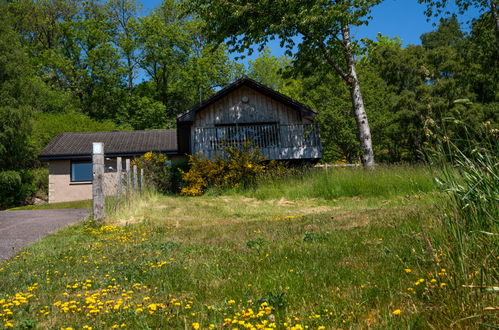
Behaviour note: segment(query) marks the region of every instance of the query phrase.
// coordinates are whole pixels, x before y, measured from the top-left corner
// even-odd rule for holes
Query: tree
[[[270,39],[279,38],[282,46],[286,47],[288,56],[294,54],[296,67],[308,66],[312,63],[326,62],[332,71],[339,75],[349,88],[353,111],[358,129],[358,136],[362,149],[362,162],[367,168],[375,165],[370,130],[357,74],[355,57],[357,45],[351,38],[350,26],[359,26],[368,22],[368,16],[373,6],[378,4],[383,0],[343,0],[334,2],[327,0],[312,1],[304,0],[245,0],[241,1],[231,0],[222,1],[200,0],[191,0],[190,8],[207,22],[206,29],[208,36],[218,43],[227,42],[231,51],[251,53],[255,44],[262,50]]]
[[[498,12],[499,4],[498,0],[455,0],[454,2],[456,5],[460,14],[464,14],[470,7],[478,8],[481,12],[488,11],[487,14],[493,20],[495,24],[496,33],[496,37],[499,41],[499,14]],[[425,14],[429,17],[434,17],[439,16],[445,14],[447,15],[451,13],[447,10],[450,0],[418,0],[420,4],[421,3],[428,5]]]
[[[134,0],[109,0],[107,3],[107,14],[114,27],[114,43],[119,50],[124,60],[125,65],[127,88],[129,94],[132,94],[134,84],[134,80],[136,77],[136,69],[138,62],[138,45],[136,29],[137,27],[138,6]]]
[[[284,71],[291,63],[290,59],[286,56],[278,57],[273,56],[268,48],[265,48],[258,58],[248,61],[248,76],[257,81],[276,90],[280,91],[284,88],[286,79],[283,76]]]
[[[0,171],[5,170],[17,170],[32,165],[34,160],[34,155],[32,146],[30,142],[31,127],[33,110],[30,103],[32,99],[30,95],[33,89],[35,79],[33,76],[33,70],[29,63],[27,56],[22,50],[16,35],[11,26],[11,18],[4,8],[0,6],[0,18],[2,22],[0,25]]]

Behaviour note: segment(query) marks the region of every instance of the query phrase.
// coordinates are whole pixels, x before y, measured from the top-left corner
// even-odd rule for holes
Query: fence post
[[[131,183],[130,170],[130,159],[126,159],[126,178],[127,188],[127,192],[130,188]]]
[[[137,165],[134,164],[133,167],[133,185],[134,191],[138,191],[138,180]]]
[[[105,216],[104,211],[104,144],[101,142],[93,142],[93,152],[92,156],[93,168],[93,179],[92,183],[93,203],[93,217],[94,221],[99,222],[103,220]]]
[[[118,196],[120,196],[122,192],[122,179],[123,181],[122,174],[122,157],[117,157],[117,182],[116,191]]]
[[[140,170],[140,190],[143,191],[144,185],[144,170],[142,167]]]

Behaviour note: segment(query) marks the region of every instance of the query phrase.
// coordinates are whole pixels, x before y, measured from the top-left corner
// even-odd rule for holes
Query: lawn
[[[348,185],[353,193],[334,193],[322,198],[309,189],[309,194],[292,193],[307,188],[307,178],[299,177],[261,186],[256,189],[233,191],[196,197],[164,196],[148,193],[124,203],[110,214],[106,224],[98,226],[88,221],[62,230],[31,246],[0,266],[0,319],[6,327],[95,329],[108,328],[148,329],[153,328],[195,329],[200,328],[256,329],[260,328],[297,329],[366,328],[445,328],[452,324],[462,327],[474,327],[483,322],[493,323],[493,313],[482,312],[484,305],[468,305],[469,313],[478,313],[479,317],[463,320],[453,292],[457,289],[447,269],[447,256],[439,252],[439,247],[430,244],[424,228],[438,229],[440,210],[437,205],[446,198],[437,192],[428,173],[417,168],[418,176],[394,176],[391,181],[384,170],[366,177],[364,173],[330,171],[322,181],[315,173],[308,179],[310,185],[326,182],[325,186],[336,183],[330,190],[345,192]],[[370,189],[355,186],[367,181],[366,186],[379,182],[379,187]],[[493,304],[493,293],[483,292],[484,301]],[[392,193],[383,185],[404,187]]]
[[[17,207],[9,209],[7,210],[27,210],[50,209],[57,209],[80,208],[91,208],[92,206],[92,201],[90,200],[82,200],[80,201],[63,202],[57,203],[50,203],[33,205],[29,205]]]

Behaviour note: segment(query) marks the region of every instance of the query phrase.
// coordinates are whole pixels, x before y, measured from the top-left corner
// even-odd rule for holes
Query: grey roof
[[[190,122],[194,121],[196,113],[204,108],[220,99],[241,86],[247,86],[260,92],[300,112],[301,116],[305,118],[313,118],[317,113],[316,111],[305,105],[254,80],[244,75],[243,77],[222,89],[209,98],[205,100],[200,104],[185,112],[177,116],[177,122]]]
[[[177,136],[175,128],[167,130],[131,131],[96,132],[88,133],[61,133],[56,137],[43,149],[39,155],[39,160],[58,159],[87,158],[91,156],[93,142],[104,142],[104,151],[106,156],[127,156],[140,155],[149,151],[176,154],[177,150]]]

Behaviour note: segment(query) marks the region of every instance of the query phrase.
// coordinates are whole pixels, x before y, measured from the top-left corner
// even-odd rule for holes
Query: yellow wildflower
[[[402,311],[399,309],[397,309],[393,311],[392,314],[395,315],[400,315]]]

